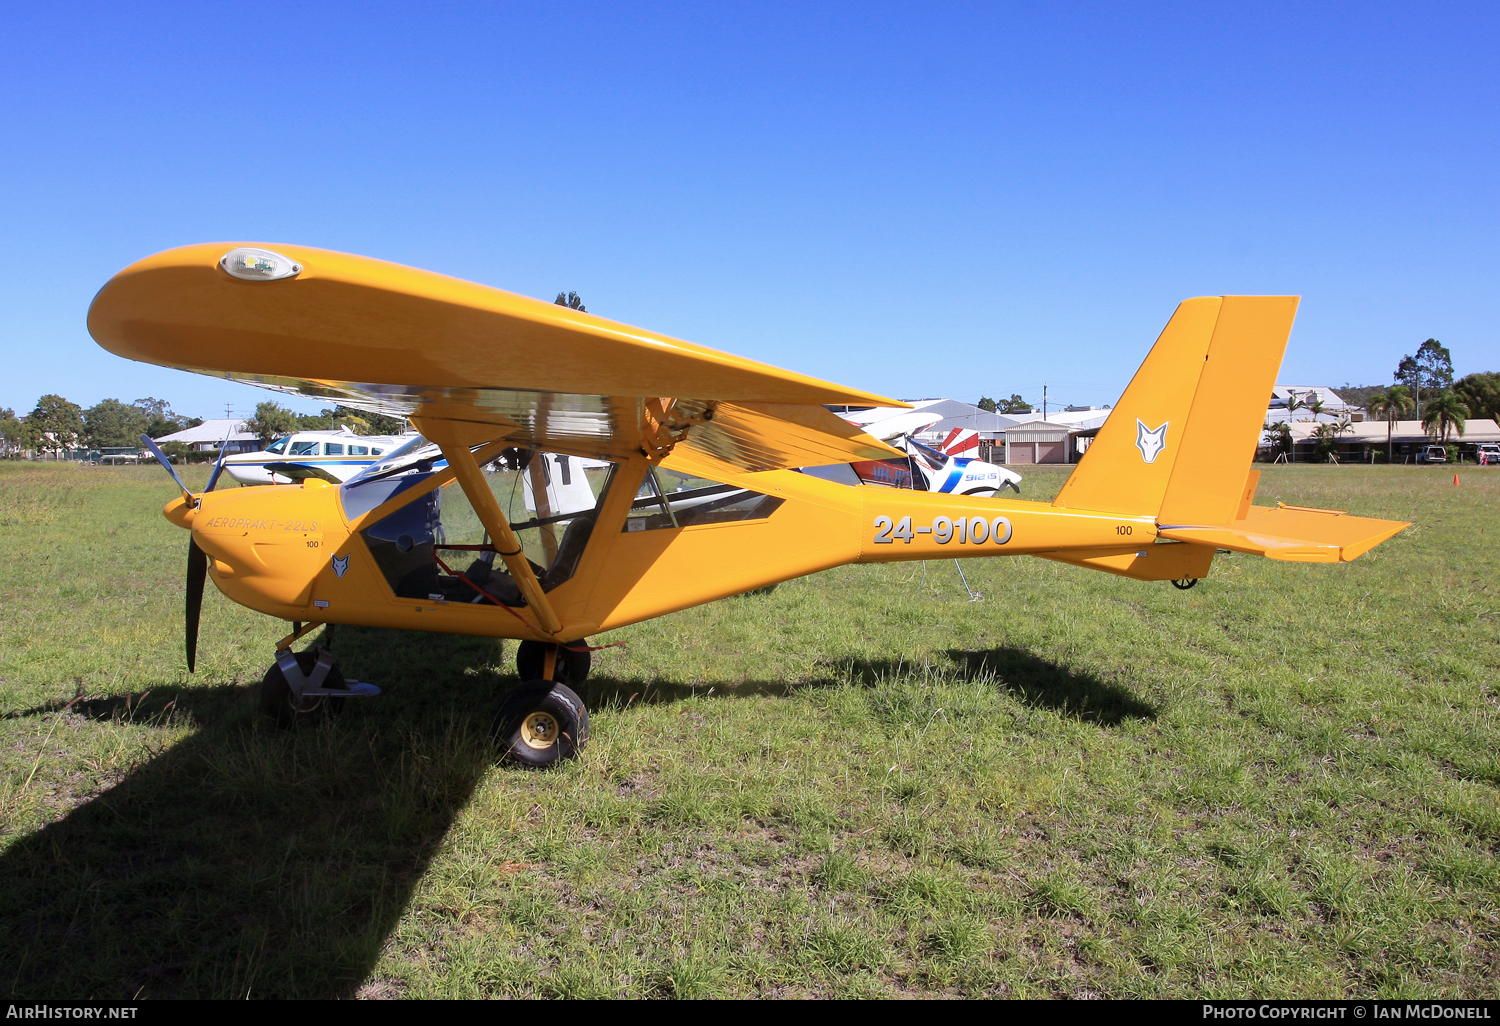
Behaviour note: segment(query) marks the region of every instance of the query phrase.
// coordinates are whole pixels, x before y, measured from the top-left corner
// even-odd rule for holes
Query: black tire
[[[591,652],[565,648],[559,644],[555,664],[554,679],[559,683],[581,687],[587,679],[591,669]],[[546,644],[525,639],[518,644],[516,655],[516,666],[518,675],[522,681],[534,681],[544,679]],[[582,639],[573,644],[587,647],[587,639]]]
[[[347,700],[318,697],[296,701],[280,667],[273,663],[263,678],[259,690],[260,705],[263,712],[275,720],[278,727],[289,728],[295,725],[311,725],[319,723],[329,716],[338,714]],[[348,689],[342,673],[336,665],[331,667],[323,685],[327,689]],[[317,658],[316,650],[296,653],[296,659],[304,674],[311,673]]]
[[[586,706],[580,697],[567,685],[547,680],[532,680],[518,686],[506,697],[493,720],[491,733],[500,749],[502,760],[530,768],[547,768],[563,760],[576,757],[588,740],[589,718]]]

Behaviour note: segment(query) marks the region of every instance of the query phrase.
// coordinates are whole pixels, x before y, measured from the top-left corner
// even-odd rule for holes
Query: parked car
[[[1446,446],[1434,444],[1421,447],[1417,450],[1416,459],[1417,463],[1447,463]]]
[[[1500,465],[1500,443],[1486,442],[1476,444],[1476,462],[1482,465]]]

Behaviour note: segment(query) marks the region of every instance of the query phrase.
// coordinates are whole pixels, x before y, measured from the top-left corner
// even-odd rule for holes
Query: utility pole
[[[225,411],[226,419],[232,419],[232,404],[227,402],[226,403]]]
[[[1048,393],[1047,391],[1048,387],[1046,383],[1044,383],[1043,408],[1043,418],[1045,422],[1047,419],[1047,409],[1048,399],[1047,397]]]

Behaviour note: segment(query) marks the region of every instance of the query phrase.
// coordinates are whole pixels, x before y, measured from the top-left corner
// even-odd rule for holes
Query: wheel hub
[[[310,713],[324,703],[325,698],[317,696],[311,697],[299,697],[288,689],[287,702],[291,709],[299,713]]]
[[[557,719],[549,713],[542,711],[536,711],[527,715],[522,723],[520,731],[521,740],[529,747],[535,749],[546,749],[555,744],[560,733],[560,729]]]

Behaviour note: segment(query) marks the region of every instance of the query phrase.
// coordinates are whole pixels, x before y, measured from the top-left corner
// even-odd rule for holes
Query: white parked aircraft
[[[244,485],[285,484],[313,476],[343,483],[408,440],[413,436],[360,436],[346,429],[303,431],[279,438],[264,450],[225,457],[224,468],[235,480]]]
[[[971,457],[959,456],[917,441],[912,435],[944,418],[940,414],[880,407],[842,414],[845,419],[862,427],[870,434],[908,454],[908,460],[865,461],[853,464],[856,473],[867,483],[962,495],[994,496],[1007,486],[1019,494],[1022,476],[1001,466]],[[949,434],[950,447],[958,451],[977,451],[977,432]]]

